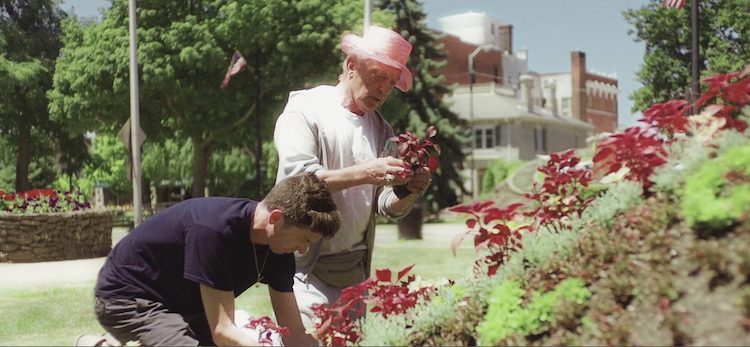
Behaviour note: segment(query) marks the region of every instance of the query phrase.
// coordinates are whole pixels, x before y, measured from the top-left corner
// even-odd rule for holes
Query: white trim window
[[[561,101],[561,108],[564,110],[568,110],[571,108],[570,101],[571,103],[571,98],[569,97],[563,97]]]
[[[478,149],[491,148],[495,147],[495,128],[492,126],[475,126],[473,134],[474,138],[473,145],[474,143],[474,148]]]

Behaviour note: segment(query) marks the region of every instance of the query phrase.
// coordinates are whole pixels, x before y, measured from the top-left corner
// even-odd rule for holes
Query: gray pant
[[[120,299],[107,299],[95,297],[94,307],[97,318],[106,331],[123,343],[130,341],[137,341],[143,346],[215,346],[206,320],[205,315],[186,316],[170,311],[160,303],[138,298],[130,300]]]
[[[294,277],[294,282],[293,289],[301,316],[303,324],[306,330],[310,330],[315,328],[315,315],[311,306],[318,304],[324,304],[330,307],[334,303],[341,297],[342,289],[331,286],[325,283],[312,273],[308,275],[301,273],[296,273]],[[346,312],[354,319],[360,318],[356,311],[366,307],[360,303],[352,308],[352,311]],[[364,282],[364,272],[360,281]],[[362,317],[366,316],[363,313]]]

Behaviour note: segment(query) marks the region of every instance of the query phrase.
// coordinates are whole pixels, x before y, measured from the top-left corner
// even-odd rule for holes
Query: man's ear
[[[269,224],[275,225],[281,223],[283,220],[284,215],[282,211],[278,209],[274,209],[270,211],[269,222]]]

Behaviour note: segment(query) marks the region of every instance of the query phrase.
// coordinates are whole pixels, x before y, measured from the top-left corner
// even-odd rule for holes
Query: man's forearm
[[[326,182],[331,193],[335,193],[355,186],[372,183],[365,169],[359,165],[355,165],[346,168],[334,170],[321,170],[316,172],[317,176]]]
[[[248,335],[232,324],[233,325],[220,328],[218,333],[214,337],[215,342],[217,346],[262,346],[259,342],[255,340]]]
[[[396,196],[396,194],[390,194],[386,201],[386,205],[389,211],[396,215],[400,215],[409,210],[415,202],[419,195],[417,194],[411,194],[401,199]]]

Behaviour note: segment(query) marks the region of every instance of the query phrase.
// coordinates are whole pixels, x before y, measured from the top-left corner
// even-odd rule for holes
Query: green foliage
[[[587,186],[582,188],[579,194],[583,200],[593,197],[596,198],[608,190],[610,186],[606,184],[592,183]]]
[[[255,126],[252,122],[256,108],[261,108],[260,133],[264,141],[271,140],[273,124],[290,90],[303,88],[308,80],[318,80],[323,76],[334,76],[342,56],[337,48],[342,34],[361,18],[361,5],[345,0],[321,1],[248,1],[214,0],[188,3],[145,0],[138,2],[138,24],[141,112],[141,124],[150,142],[162,144],[171,139],[182,145],[184,138],[193,142],[192,178],[194,196],[202,196],[205,184],[211,179],[208,174],[212,154],[220,150],[255,143]],[[129,110],[128,1],[114,0],[102,23],[84,23],[73,19],[63,22],[63,48],[54,79],[54,89],[50,93],[50,113],[73,133],[79,134],[92,130],[102,133],[114,133],[125,123]],[[244,55],[249,65],[232,79],[227,89],[221,90],[219,86],[235,48]],[[259,72],[261,90],[260,104],[255,103],[256,86],[254,77],[256,68]]]
[[[641,184],[633,181],[623,181],[610,188],[601,196],[593,201],[583,213],[581,218],[578,222],[581,226],[589,222],[595,222],[606,228],[611,228],[613,224],[613,217],[618,213],[627,211],[631,206],[642,202],[642,197],[643,189]]]
[[[383,13],[389,15],[381,25],[391,26],[413,45],[408,64],[414,77],[413,87],[406,93],[395,92],[388,99],[382,110],[384,115],[391,123],[398,134],[408,131],[423,139],[428,126],[434,125],[439,132],[432,140],[441,147],[442,153],[438,159],[440,164],[437,172],[433,173],[433,183],[425,194],[428,212],[433,213],[461,202],[455,191],[466,193],[462,177],[459,173],[463,166],[465,155],[463,150],[469,142],[469,132],[462,119],[442,102],[442,96],[449,93],[449,89],[441,84],[444,79],[443,75],[434,75],[435,71],[441,68],[447,63],[443,60],[446,56],[442,51],[441,41],[442,37],[426,27],[426,15],[420,2],[415,0],[379,0],[374,2],[374,7]]]
[[[83,171],[85,179],[89,183],[83,184],[79,183],[80,186],[92,186],[97,182],[110,184],[112,192],[118,195],[125,196],[132,195],[132,182],[127,179],[127,168],[126,164],[127,152],[124,145],[115,136],[103,135],[99,135],[93,141],[93,148],[92,161],[86,165]]]
[[[521,161],[514,161],[509,163],[503,159],[499,159],[487,166],[487,170],[483,178],[482,187],[482,193],[489,193],[493,192],[495,188],[520,167],[527,162]]]
[[[746,217],[750,210],[750,146],[732,148],[703,167],[697,172],[687,177],[682,202],[682,212],[688,224],[692,226],[707,227],[716,230],[725,228]]]
[[[34,168],[29,166],[36,158],[33,147],[45,147],[48,151],[52,149],[50,145],[50,136],[58,141],[56,149],[62,162],[85,161],[85,151],[74,150],[58,142],[69,138],[58,132],[59,124],[50,122],[46,94],[52,85],[52,75],[61,45],[60,38],[60,22],[67,16],[53,0],[20,1],[16,0],[5,0],[0,7],[0,73],[0,131],[11,146],[2,149],[13,151],[16,170],[15,181],[15,188],[24,191],[32,188],[30,176]]]
[[[691,40],[692,34],[689,4],[683,9],[662,9],[663,0],[650,0],[649,3],[637,9],[631,9],[623,13],[625,20],[633,26],[629,31],[636,42],[644,42],[646,50],[643,63],[637,74],[637,80],[645,86],[628,96],[635,101],[633,111],[644,111],[655,103],[676,99],[685,99],[685,88],[690,85],[692,58]],[[700,9],[700,35],[699,44],[702,57],[701,79],[719,73],[726,73],[741,70],[750,59],[750,38],[746,34],[750,28],[750,17],[744,15],[749,4],[747,0],[698,0]]]
[[[520,285],[519,281],[505,281],[493,288],[484,322],[477,327],[477,331],[481,336],[481,344],[497,345],[503,338],[515,333],[525,336],[543,332],[554,319],[556,307],[560,305],[562,300],[582,304],[591,296],[591,292],[586,288],[586,284],[579,278],[568,278],[559,283],[554,289],[545,293],[538,291],[532,292],[527,305],[522,305],[526,292]]]

